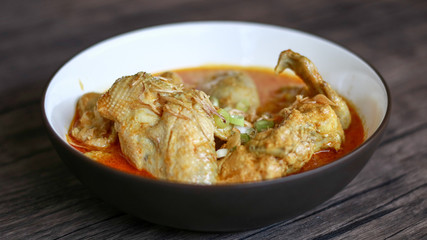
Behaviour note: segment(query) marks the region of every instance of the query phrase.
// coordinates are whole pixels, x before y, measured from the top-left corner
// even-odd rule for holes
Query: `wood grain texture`
[[[63,1],[45,0],[2,0],[0,11],[0,239],[265,239],[427,239],[427,69],[425,65],[427,58],[427,1],[421,0],[400,1],[396,0],[366,1],[348,0],[265,1],[231,0],[204,1],[190,0],[175,1],[97,0],[67,0]],[[121,212],[92,195],[65,167],[50,144],[41,119],[40,102],[44,87],[50,78],[64,62],[80,51],[101,40],[121,33],[145,27],[167,23],[199,20],[228,20],[251,21],[278,25],[306,31],[334,41],[357,53],[369,62],[381,73],[391,89],[393,106],[390,122],[382,142],[366,167],[344,190],[320,206],[293,219],[255,230],[225,234],[189,232],[148,223]]]

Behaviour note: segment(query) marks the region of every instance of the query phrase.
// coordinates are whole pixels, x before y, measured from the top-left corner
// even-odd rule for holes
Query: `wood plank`
[[[0,239],[68,239],[85,238],[108,239],[112,238],[187,239],[201,238],[222,239],[427,239],[427,233],[427,119],[427,93],[425,60],[427,56],[427,1],[421,0],[402,1],[392,0],[362,2],[354,0],[317,1],[273,0],[266,1],[228,0],[208,1],[186,0],[181,1],[87,0],[64,1],[44,0],[4,0],[0,12],[0,182]],[[342,191],[318,207],[295,218],[266,227],[237,233],[205,233],[185,231],[152,224],[126,214],[97,198],[69,172],[52,147],[43,125],[40,104],[43,88],[52,75],[62,64],[80,51],[101,40],[125,32],[144,27],[174,22],[218,19],[252,21],[274,24],[310,32],[334,41],[354,51],[372,64],[381,73],[391,89],[393,105],[391,119],[382,143],[361,173]]]

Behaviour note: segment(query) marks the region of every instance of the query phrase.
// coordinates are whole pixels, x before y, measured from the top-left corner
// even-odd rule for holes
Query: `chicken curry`
[[[90,158],[123,171],[154,178],[187,183],[208,184],[257,181],[282,177],[316,168],[333,161],[350,152],[364,141],[364,131],[362,123],[353,107],[339,95],[324,81],[311,61],[305,57],[290,50],[281,52],[275,71],[261,68],[220,66],[183,69],[157,74],[143,72],[119,78],[106,93],[87,93],[78,100],[75,116],[68,134],[69,143]]]

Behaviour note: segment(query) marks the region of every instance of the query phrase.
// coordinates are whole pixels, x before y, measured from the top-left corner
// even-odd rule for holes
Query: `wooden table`
[[[188,0],[176,1],[86,0],[61,1],[51,0],[3,0],[0,5],[0,239],[70,239],[83,238],[106,239],[111,238],[128,239],[189,239],[193,238],[232,239],[427,239],[427,12],[427,0],[394,0],[372,1],[342,0],[268,1],[227,0],[205,1]],[[96,197],[69,172],[51,145],[41,119],[40,102],[43,89],[50,78],[64,62],[80,51],[103,39],[132,30],[160,24],[196,20],[234,20],[258,22],[279,25],[313,33],[343,45],[366,59],[383,75],[392,92],[393,108],[389,126],[381,144],[366,167],[344,190],[320,206],[293,219],[255,230],[225,234],[190,232],[157,225],[137,219],[114,208]]]

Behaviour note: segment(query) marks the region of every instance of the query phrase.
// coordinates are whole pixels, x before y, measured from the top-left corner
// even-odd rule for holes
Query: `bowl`
[[[336,44],[310,34],[282,27],[254,23],[214,21],[179,23],[147,28],[123,34],[103,41],[79,53],[59,69],[47,85],[42,103],[44,121],[53,144],[59,155],[74,174],[95,194],[105,201],[125,212],[150,222],[182,229],[201,231],[236,231],[257,228],[295,217],[317,206],[339,192],[358,174],[374,152],[384,132],[390,112],[390,93],[384,80],[376,70],[355,54]],[[366,129],[366,138],[363,144],[347,155],[325,166],[295,175],[277,179],[257,182],[221,185],[204,185],[188,184],[149,179],[119,171],[103,165],[88,158],[67,144],[66,135],[71,122],[78,97],[86,92],[107,90],[117,78],[141,71],[152,72],[211,64],[274,67],[280,52],[286,49],[291,49],[308,57],[313,61],[326,81],[342,95],[354,103]]]

